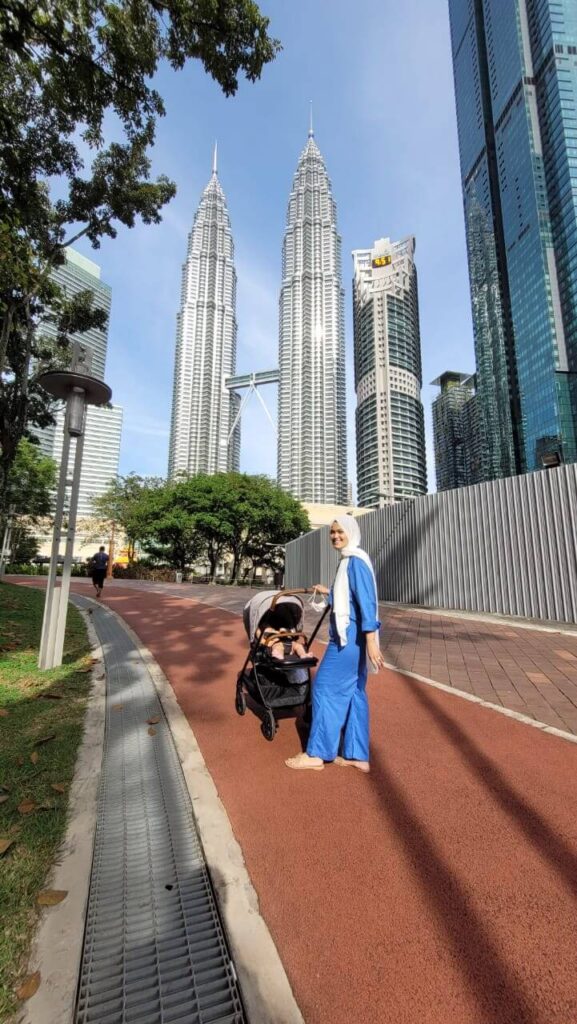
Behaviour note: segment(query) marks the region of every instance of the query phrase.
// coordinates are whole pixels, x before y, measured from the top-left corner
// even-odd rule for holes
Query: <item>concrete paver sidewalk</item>
[[[381,647],[388,663],[480,697],[485,700],[521,713],[551,726],[577,734],[577,627],[573,633],[517,626],[512,618],[508,624],[485,617],[452,616],[444,613],[402,608],[381,604]],[[242,588],[214,586],[168,587],[168,592],[180,596],[186,595],[204,603],[238,612],[255,592]],[[307,625],[309,632],[318,617],[307,609]]]
[[[247,648],[239,615],[164,590],[115,586],[106,591],[105,600],[132,626],[163,668],[194,731],[244,853],[250,875],[307,1024],[486,1024],[566,1024],[575,1018],[574,925],[577,902],[577,830],[574,817],[577,746],[390,671],[371,681],[372,775],[328,767],[321,773],[289,772],[283,759],[299,747],[298,721],[283,719],[274,743],[264,741],[253,713],[239,719],[234,712],[234,683]]]

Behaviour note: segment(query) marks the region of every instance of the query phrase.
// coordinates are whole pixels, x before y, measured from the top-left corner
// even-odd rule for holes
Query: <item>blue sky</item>
[[[276,367],[282,241],[290,183],[307,136],[309,101],[314,101],[315,138],[324,156],[337,205],[342,250],[346,316],[349,476],[355,483],[353,375],[352,371],[351,250],[370,245],[377,237],[415,235],[419,286],[429,489],[435,488],[430,409],[436,390],[428,382],[445,369],[474,370],[472,334],[450,50],[448,10],[445,1],[407,0],[401,5],[385,0],[370,0],[361,5],[345,0],[266,1],[259,6],[271,19],[271,31],[283,43],[283,51],[255,85],[242,81],[237,96],[226,100],[198,63],[177,74],[162,68],[156,83],[166,101],[167,115],[160,124],[153,159],[154,173],[166,173],[177,183],[178,195],[165,210],[162,225],[120,230],[116,241],[105,240],[100,250],[78,247],[101,265],[103,279],[113,287],[107,375],[115,403],[125,407],[120,471],[160,475],[166,474],[175,335],[182,263],[195,210],[210,173],[214,139],[219,139],[219,176],[227,197],[236,249],[239,372]],[[241,470],[276,474],[276,443],[262,409],[253,397],[243,418]],[[262,394],[276,417],[276,388],[268,387]]]

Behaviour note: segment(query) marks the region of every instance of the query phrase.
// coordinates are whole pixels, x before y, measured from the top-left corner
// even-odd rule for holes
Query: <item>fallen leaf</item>
[[[34,746],[42,745],[56,738],[56,734],[54,733],[39,738],[35,741]]]
[[[43,906],[54,906],[62,902],[68,894],[68,891],[56,890],[47,890],[39,891],[37,898],[37,904]]]
[[[9,711],[3,708],[0,708],[0,717],[5,717],[9,716]]]
[[[148,734],[151,736],[157,735],[156,734],[156,729],[152,726],[150,726],[148,730]]]
[[[38,762],[39,758],[38,752],[35,751],[31,753],[30,758],[31,763],[35,764]]]
[[[26,1000],[30,998],[35,994],[39,987],[41,978],[41,973],[38,971],[33,974],[26,977],[20,986],[16,990],[17,997],[21,1000]]]
[[[18,805],[17,809],[19,813],[25,815],[30,813],[34,811],[37,807],[36,803],[30,800],[24,800]]]
[[[9,795],[7,794],[0,794],[0,804],[2,804],[8,800],[9,799]]]
[[[151,725],[154,725],[159,723],[161,719],[160,720],[160,716],[154,716],[148,719],[147,718],[147,723]]]
[[[58,793],[62,794],[65,792],[65,788],[64,784],[58,783],[51,783],[50,785],[52,789]]]
[[[14,841],[13,839],[4,838],[0,838],[0,856],[4,855],[7,851],[12,845]]]
[[[112,710],[117,711],[119,711],[123,709],[123,705],[121,704],[117,704],[112,706]]]

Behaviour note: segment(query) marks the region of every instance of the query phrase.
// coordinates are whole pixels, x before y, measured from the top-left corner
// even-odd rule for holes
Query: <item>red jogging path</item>
[[[386,670],[370,681],[372,774],[365,777],[352,768],[326,767],[323,772],[289,771],[283,760],[301,748],[294,717],[282,719],[274,742],[267,743],[252,712],[238,718],[234,708],[235,681],[248,647],[239,616],[198,602],[114,585],[104,599],[133,628],[164,670],[192,727],[241,846],[259,901],[307,1024],[575,1024],[577,1020],[577,819],[576,810],[577,746],[452,695]]]

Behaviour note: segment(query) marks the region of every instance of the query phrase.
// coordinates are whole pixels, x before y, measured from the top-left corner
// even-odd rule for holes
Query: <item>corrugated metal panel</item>
[[[373,558],[381,600],[560,621],[577,622],[577,466],[573,465],[432,495],[374,511],[361,519],[363,545]],[[330,545],[328,528],[323,528],[287,545],[286,586],[293,587],[332,582],[337,558]]]

